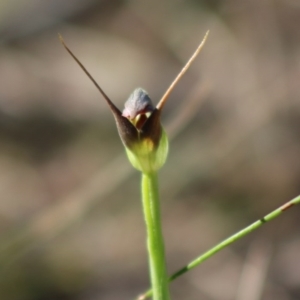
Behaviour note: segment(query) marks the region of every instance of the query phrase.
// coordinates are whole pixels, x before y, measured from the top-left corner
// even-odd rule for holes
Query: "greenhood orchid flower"
[[[146,91],[140,88],[135,89],[126,102],[123,112],[118,109],[82,64],[67,46],[60,35],[59,36],[61,42],[65,48],[95,85],[106,101],[115,119],[120,137],[125,147],[129,160],[134,167],[144,173],[151,173],[156,171],[162,167],[166,160],[168,152],[168,139],[166,134],[161,125],[160,118],[162,109],[171,91],[183,75],[202,48],[205,42],[208,32],[207,32],[203,40],[193,55],[166,92],[156,107],[153,105],[151,100]]]

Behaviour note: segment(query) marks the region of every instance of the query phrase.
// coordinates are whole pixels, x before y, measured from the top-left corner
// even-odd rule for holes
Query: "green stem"
[[[170,277],[169,280],[170,282],[185,273],[197,266],[221,250],[243,237],[257,229],[263,225],[267,222],[273,220],[287,210],[295,205],[300,204],[300,195],[271,212],[261,219],[255,222],[233,235],[223,241],[203,254],[198,257],[187,265],[179,270]],[[153,290],[150,289],[139,297],[138,299],[143,300],[151,296]]]
[[[151,282],[154,300],[170,300],[168,285],[168,281],[164,250],[164,245],[161,224],[160,208],[159,199],[158,186],[157,173],[155,172],[148,174],[142,173],[142,189],[143,207],[147,230],[147,244],[148,248]]]

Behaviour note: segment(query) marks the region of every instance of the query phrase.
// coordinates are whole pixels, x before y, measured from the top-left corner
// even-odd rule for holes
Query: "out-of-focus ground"
[[[219,241],[300,193],[300,5],[298,0],[158,1],[35,0],[19,1],[0,0],[0,7],[0,236],[0,300],[109,300],[132,299],[148,287],[148,273],[145,243],[145,232],[139,195],[139,174],[129,166],[109,109],[95,88],[59,43],[57,36],[58,31],[106,92],[121,109],[129,94],[138,86],[145,88],[156,103],[197,46],[208,29],[210,33],[206,46],[191,68],[173,92],[164,110],[163,122],[172,138],[168,161],[160,173],[163,221],[169,272],[173,272]],[[234,300],[300,300],[300,208],[296,207],[279,218],[225,250],[170,285],[173,299]]]

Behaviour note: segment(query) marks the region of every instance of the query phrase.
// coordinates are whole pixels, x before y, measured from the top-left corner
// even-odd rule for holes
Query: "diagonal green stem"
[[[142,193],[144,214],[147,230],[147,242],[149,258],[150,272],[151,282],[153,294],[153,300],[170,300],[167,275],[165,258],[163,237],[162,233],[161,222],[157,175],[156,171],[151,173],[149,174],[142,173]]]
[[[273,220],[287,210],[295,205],[300,204],[300,195],[299,195],[283,205],[271,212],[261,219],[255,222],[233,235],[223,241],[203,254],[198,257],[187,265],[179,270],[170,277],[169,280],[170,282],[185,273],[197,266],[221,250],[260,227],[267,222]],[[152,295],[152,290],[150,289],[138,298],[140,300],[144,300]]]

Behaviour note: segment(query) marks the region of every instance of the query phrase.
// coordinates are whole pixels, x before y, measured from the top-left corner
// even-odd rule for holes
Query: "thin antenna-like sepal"
[[[64,41],[61,35],[59,33],[59,38],[62,44],[67,51],[81,68],[93,83],[102,95],[103,96],[112,112],[115,119],[120,137],[123,143],[126,147],[131,147],[132,145],[133,144],[137,142],[138,138],[138,133],[136,128],[135,127],[127,118],[123,117],[121,111],[117,108],[95,80],[75,55],[69,48]]]
[[[177,76],[165,93],[159,102],[156,107],[158,110],[162,110],[162,109],[166,102],[170,94],[176,85],[188,69],[192,63],[198,55],[202,49],[205,43],[209,33],[209,31],[207,31],[203,39],[198,47],[194,53],[186,64],[181,71]]]
[[[60,41],[64,47],[67,51],[73,58],[93,83],[102,95],[106,101],[110,108],[113,113],[114,114],[121,115],[121,114],[120,110],[116,107],[110,99],[105,93],[99,85],[87,70],[79,60],[69,48],[64,41],[62,36],[59,34],[58,34]]]

